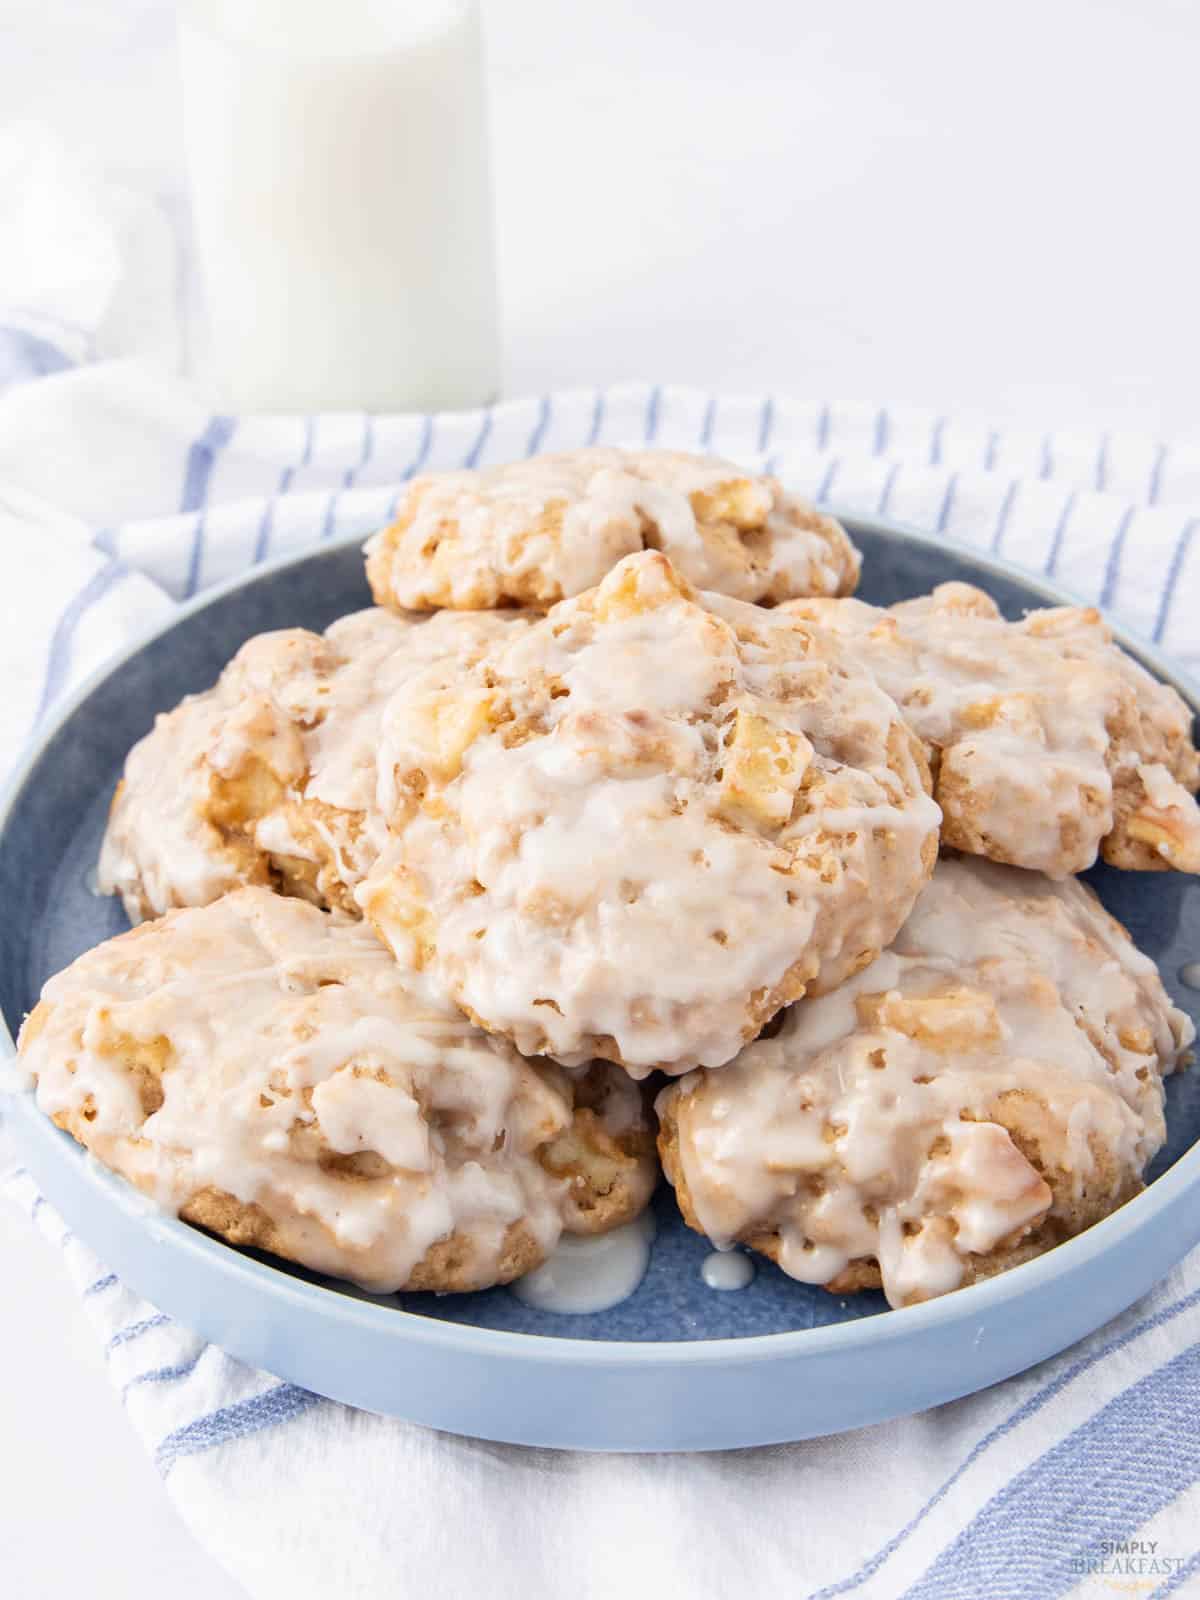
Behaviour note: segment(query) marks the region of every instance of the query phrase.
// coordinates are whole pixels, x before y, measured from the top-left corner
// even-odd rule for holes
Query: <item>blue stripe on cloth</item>
[[[1067,497],[1052,535],[1051,544],[1044,569],[1047,575],[1054,575],[1057,569],[1058,561],[1068,525],[1076,504],[1077,496],[1076,491],[1072,490]]]
[[[385,524],[389,524],[394,521],[398,513],[400,504],[407,492],[406,484],[402,481],[400,485],[390,499],[387,511],[385,515]]]
[[[874,452],[878,457],[886,453],[890,429],[890,421],[888,411],[886,407],[880,409],[876,418],[874,448]]]
[[[989,470],[993,469],[997,460],[999,445],[999,433],[994,430],[989,433],[987,444],[985,448],[984,469]]]
[[[18,383],[45,376],[71,368],[76,364],[50,341],[23,329],[8,326],[0,328],[0,387]]]
[[[590,446],[595,445],[600,435],[604,423],[606,410],[606,396],[604,390],[597,390],[594,398],[592,419],[586,444]]]
[[[217,455],[232,439],[236,426],[235,418],[219,414],[211,417],[204,431],[190,447],[186,460],[180,507],[181,514],[199,512],[195,528],[185,584],[185,598],[192,598],[198,591],[202,569],[206,523],[203,513],[207,502],[211,478]]]
[[[831,1600],[858,1587],[874,1575],[890,1557],[915,1531],[987,1449],[1045,1406],[1077,1378],[1145,1334],[1165,1325],[1200,1303],[1200,1288],[1172,1305],[1162,1308],[1075,1362],[1030,1396],[1016,1410],[979,1440],[956,1469],[945,1480],[907,1524],[849,1577],[812,1593],[807,1600]]]
[[[1161,489],[1162,479],[1168,454],[1168,446],[1163,444],[1159,446],[1151,472],[1148,493],[1148,502],[1151,507],[1157,505]]]
[[[551,415],[551,396],[547,394],[541,398],[538,418],[527,443],[526,456],[531,457],[539,452],[549,426]]]
[[[5,313],[16,318],[23,324],[38,323],[46,329],[46,336],[60,339],[64,337],[87,348],[88,353],[84,359],[95,360],[93,331],[81,323],[70,318],[48,312],[42,307],[19,302],[6,304]]]
[[[936,532],[944,533],[948,525],[950,518],[958,483],[958,474],[955,472],[950,475],[946,491],[936,525]]]
[[[888,470],[878,504],[878,511],[880,515],[886,514],[900,469],[900,464],[894,461]]]
[[[990,544],[991,553],[996,553],[1000,551],[1018,491],[1019,483],[1017,479],[1013,479],[1009,485],[1000,508]]]
[[[123,1385],[121,1392],[123,1398],[132,1390],[145,1385],[182,1380],[192,1373],[211,1346],[205,1344],[197,1354],[186,1361],[148,1370],[136,1375]]]
[[[157,1313],[149,1317],[129,1325],[115,1333],[108,1341],[106,1349],[111,1351],[139,1338],[146,1333],[167,1324],[170,1319],[163,1313]]]
[[[647,445],[654,443],[658,433],[660,414],[661,391],[659,386],[654,386],[651,390],[647,403],[644,427],[644,438]]]
[[[359,459],[356,464],[346,470],[343,479],[343,487],[347,489],[352,487],[358,474],[370,463],[374,450],[375,432],[373,415],[365,412],[363,423],[363,441]]]
[[[198,590],[203,559],[205,536],[205,516],[203,512],[197,514],[185,585],[185,598],[192,598]]]
[[[485,410],[482,423],[477,437],[468,453],[464,459],[464,466],[469,469],[473,469],[477,467],[485,448],[492,429],[492,411],[490,407]]]
[[[266,559],[273,530],[275,501],[272,499],[267,501],[260,521],[251,558],[252,564],[258,565]]]
[[[1111,605],[1119,580],[1122,555],[1128,532],[1134,517],[1136,509],[1132,504],[1124,514],[1110,548],[1099,601],[1100,606],[1106,608]]]
[[[251,1398],[234,1403],[202,1416],[166,1435],[155,1450],[155,1464],[165,1477],[179,1459],[212,1449],[268,1428],[278,1426],[321,1402],[319,1396],[290,1383],[280,1383],[275,1387]]]
[[[67,605],[59,617],[50,641],[45,675],[35,717],[36,726],[62,690],[69,674],[75,634],[81,621],[88,611],[129,574],[129,568],[113,557],[109,557],[104,566],[94,573]]]
[[[1186,522],[1180,534],[1171,559],[1152,636],[1154,643],[1162,641],[1169,620],[1173,596],[1196,528],[1200,519],[1193,518]]]
[[[340,496],[340,491],[335,491],[330,495],[319,536],[320,543],[330,540],[333,536],[336,524],[336,511]]]
[[[429,456],[432,447],[434,431],[434,421],[432,415],[426,415],[423,420],[423,428],[421,440],[416,454],[401,475],[401,482],[409,480],[423,467]]]
[[[828,448],[830,440],[832,424],[832,415],[830,406],[826,404],[822,407],[817,424],[817,448],[822,451]]]
[[[1045,434],[1042,441],[1042,458],[1040,474],[1041,479],[1048,480],[1053,476],[1054,466],[1051,442],[1051,435]]]
[[[184,588],[184,599],[190,599],[195,596],[199,588],[204,549],[206,528],[206,512],[202,511],[197,514]]]
[[[830,464],[816,492],[815,499],[818,504],[823,503],[826,499],[831,489],[834,480],[841,463],[839,458],[835,458]]]
[[[186,459],[184,481],[180,507],[181,513],[200,509],[206,503],[211,476],[217,456],[229,443],[235,431],[236,423],[234,417],[214,414],[203,432],[192,445]]]
[[[947,420],[943,415],[937,419],[934,425],[931,437],[930,450],[930,464],[936,466],[942,465],[943,438]]]
[[[115,1286],[119,1282],[115,1273],[108,1273],[86,1286],[82,1292],[85,1299]]]
[[[767,395],[764,400],[760,422],[758,442],[758,452],[765,455],[768,450],[774,422],[774,403],[772,395]]]
[[[1084,1423],[1044,1453],[995,1494],[907,1592],[904,1600],[963,1600],[986,1595],[991,1600],[1051,1600],[1077,1585],[1104,1539],[1125,1539],[1200,1478],[1200,1346],[1198,1342],[1121,1392]]]
[[[286,466],[281,472],[277,492],[280,496],[289,493],[297,471],[311,464],[315,435],[315,422],[313,416],[307,416],[304,422],[304,442],[299,463]]]
[[[1188,1559],[1161,1585],[1153,1591],[1147,1600],[1166,1600],[1171,1595],[1179,1592],[1183,1585],[1200,1572],[1200,1549]]]
[[[700,432],[700,443],[704,450],[708,451],[711,447],[716,419],[717,400],[715,395],[710,394],[708,398]]]

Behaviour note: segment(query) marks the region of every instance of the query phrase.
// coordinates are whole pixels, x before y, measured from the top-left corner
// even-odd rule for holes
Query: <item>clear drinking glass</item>
[[[426,410],[477,405],[494,396],[500,378],[492,216],[480,22],[477,0],[182,0],[179,39],[187,149],[209,337],[203,371],[234,410]]]

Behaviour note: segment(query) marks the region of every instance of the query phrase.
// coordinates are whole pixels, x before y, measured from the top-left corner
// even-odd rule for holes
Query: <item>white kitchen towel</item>
[[[255,1596],[294,1600],[483,1593],[501,1600],[608,1600],[617,1595],[919,1597],[924,1600],[1200,1592],[1200,1253],[1117,1321],[1055,1360],[983,1393],[913,1418],[801,1445],[691,1457],[604,1457],[482,1444],[349,1410],[236,1363],[133,1295],[67,1232],[18,1166],[5,1186],[64,1251],[132,1419],[196,1535]],[[487,463],[588,441],[708,448],[774,471],[837,509],[887,513],[1051,575],[1081,598],[1103,604],[1186,663],[1200,664],[1194,609],[1200,590],[1200,447],[1062,433],[1021,436],[948,417],[642,385],[540,396],[458,416],[246,418],[212,415],[183,387],[134,364],[99,364],[13,386],[0,400],[0,514],[6,625],[0,660],[8,669],[0,747],[10,758],[59,696],[95,664],[187,597],[254,564],[337,536],[366,534],[384,520],[407,478],[427,467]]]

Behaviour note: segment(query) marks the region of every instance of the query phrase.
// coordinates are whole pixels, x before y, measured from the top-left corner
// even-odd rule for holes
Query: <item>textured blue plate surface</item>
[[[750,1288],[732,1294],[710,1291],[699,1276],[708,1245],[682,1225],[668,1189],[657,1196],[658,1233],[646,1278],[630,1300],[602,1314],[569,1318],[526,1308],[505,1289],[464,1297],[400,1296],[373,1302],[303,1272],[234,1250],[157,1214],[39,1117],[27,1095],[12,1104],[29,1167],[74,1229],[137,1289],[234,1353],[336,1398],[485,1437],[599,1448],[702,1448],[794,1438],[854,1425],[950,1398],[1029,1365],[1093,1328],[1142,1293],[1200,1236],[1200,1149],[1179,1161],[1200,1136],[1200,1074],[1189,1071],[1168,1085],[1169,1144],[1155,1164],[1150,1191],[1082,1239],[994,1281],[919,1308],[891,1314],[877,1293],[842,1299],[794,1282],[761,1260]],[[13,1035],[48,975],[127,924],[116,902],[96,898],[88,888],[110,795],[128,747],[183,694],[208,686],[247,636],[280,625],[322,628],[335,617],[369,603],[358,545],[345,543],[266,569],[208,596],[84,688],[45,737],[12,790],[0,838],[0,1010]],[[1009,616],[1065,597],[1009,569],[885,524],[848,519],[865,556],[861,596],[885,604],[958,577],[987,587]],[[1200,955],[1200,882],[1178,876],[1122,874],[1101,867],[1088,876],[1105,902],[1158,962],[1175,1001],[1200,1017],[1200,995],[1180,983],[1180,967]],[[1134,648],[1162,676],[1172,675],[1140,646]]]

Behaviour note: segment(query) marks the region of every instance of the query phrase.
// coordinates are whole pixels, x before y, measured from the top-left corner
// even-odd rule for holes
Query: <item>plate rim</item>
[[[670,1367],[785,1360],[811,1353],[871,1349],[977,1320],[997,1306],[1038,1292],[1046,1283],[1121,1247],[1200,1181],[1200,1139],[1161,1176],[1099,1223],[1042,1255],[982,1281],[916,1305],[817,1327],[710,1339],[632,1340],[521,1332],[448,1321],[387,1304],[376,1304],[296,1276],[285,1267],[258,1260],[156,1208],[141,1193],[103,1166],[37,1109],[32,1087],[15,1089],[0,1089],[10,1127],[23,1123],[21,1135],[65,1141],[71,1150],[61,1152],[83,1163],[89,1180],[134,1221],[180,1250],[239,1280],[246,1289],[297,1303],[297,1309],[462,1353],[524,1362],[535,1356],[557,1365],[589,1367]],[[27,738],[0,796],[0,837],[35,767],[61,729],[106,679],[181,623],[234,593],[296,566],[363,543],[361,532],[325,541],[254,566],[202,591],[99,664]],[[852,539],[858,530],[936,552],[951,549],[983,571],[1018,585],[1046,605],[1091,605],[1064,585],[961,541],[933,535],[900,520],[855,512],[835,504],[825,508],[845,524]],[[1200,684],[1147,640],[1105,615],[1116,642],[1180,694],[1200,717]],[[15,1039],[0,1015],[0,1064],[16,1059]]]

